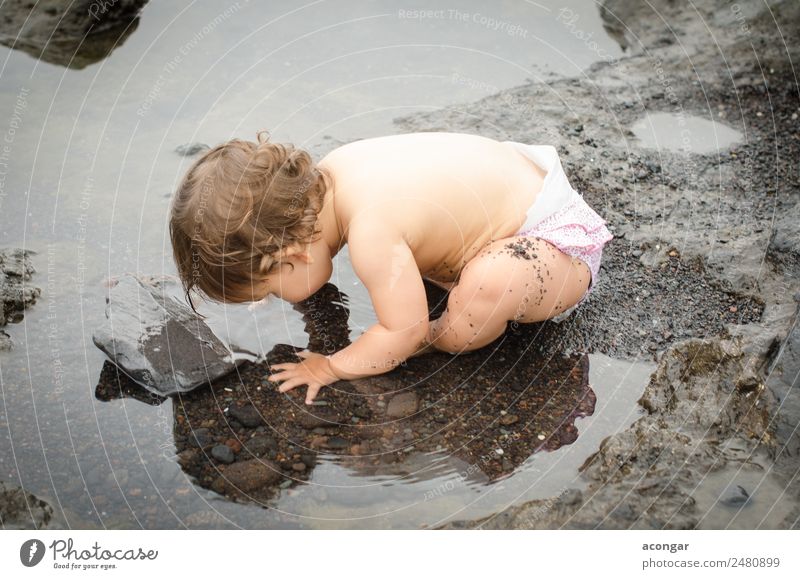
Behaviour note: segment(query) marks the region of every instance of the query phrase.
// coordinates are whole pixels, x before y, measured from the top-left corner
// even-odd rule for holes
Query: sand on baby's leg
[[[534,237],[516,236],[492,242],[467,264],[460,275],[458,284],[450,291],[446,310],[440,318],[431,322],[427,341],[434,349],[454,353],[473,350],[489,344],[504,332],[509,321],[524,323],[544,321],[560,314],[578,302],[588,289],[592,273],[584,261],[566,254],[547,241]]]

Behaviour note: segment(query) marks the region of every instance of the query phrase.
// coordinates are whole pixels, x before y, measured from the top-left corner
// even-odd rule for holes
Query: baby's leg
[[[466,265],[461,274],[458,284],[451,290],[446,311],[439,319],[431,322],[428,340],[436,349],[455,353],[479,348],[490,343],[504,332],[508,321],[531,322],[543,321],[557,315],[571,307],[581,299],[589,285],[591,273],[585,262],[564,253],[548,242],[536,237],[512,237],[491,243]]]

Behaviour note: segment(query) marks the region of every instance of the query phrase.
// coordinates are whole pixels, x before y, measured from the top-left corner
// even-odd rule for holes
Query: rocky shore
[[[0,303],[2,303],[2,311],[0,317],[0,328],[5,327],[9,323],[19,323],[23,318],[25,309],[34,304],[41,294],[41,289],[30,283],[35,270],[30,261],[31,252],[20,249],[0,249]],[[0,329],[0,350],[9,350],[13,347],[11,337],[4,331]]]

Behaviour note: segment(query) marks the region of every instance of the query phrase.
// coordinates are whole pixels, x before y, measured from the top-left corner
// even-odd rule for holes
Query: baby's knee
[[[500,260],[489,257],[476,260],[468,264],[462,273],[457,289],[462,299],[471,304],[489,304],[495,306],[507,298],[509,293],[513,292],[513,272]]]

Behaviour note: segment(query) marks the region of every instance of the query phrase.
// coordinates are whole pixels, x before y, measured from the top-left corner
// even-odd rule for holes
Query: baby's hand
[[[303,359],[300,363],[286,363],[271,365],[271,369],[283,370],[278,373],[270,375],[268,379],[274,382],[283,381],[278,390],[283,393],[303,384],[308,385],[305,403],[310,405],[323,386],[330,384],[340,379],[333,372],[328,357],[305,350],[296,354]]]

